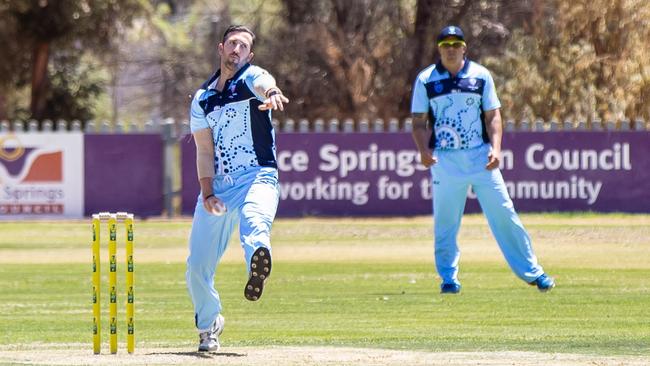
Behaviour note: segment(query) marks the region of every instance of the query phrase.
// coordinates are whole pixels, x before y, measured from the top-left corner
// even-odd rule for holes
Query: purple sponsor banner
[[[504,135],[503,148],[505,152],[502,171],[517,210],[531,212],[542,211],[650,212],[650,196],[648,192],[650,177],[650,132],[628,131],[630,132],[580,132],[508,133]]]
[[[419,158],[409,133],[357,133],[349,134],[327,133],[282,133],[277,136],[281,189],[281,198],[278,216],[324,215],[329,216],[384,216],[393,215],[404,216],[428,214],[432,213],[430,182],[430,173],[418,163]],[[650,170],[650,132],[518,132],[504,134],[502,171],[509,191],[518,210],[536,212],[551,211],[650,212],[650,196],[647,192]],[[193,143],[184,143],[182,148],[183,164],[183,212],[192,214],[198,192]],[[478,212],[481,208],[470,190],[465,212]]]
[[[417,163],[419,156],[409,134],[368,133],[338,134],[303,134],[296,133],[278,135],[278,161],[281,172],[281,199],[278,214],[291,216],[302,215],[331,215],[358,216],[393,215],[404,216],[431,213],[430,174],[426,168]]]
[[[85,173],[85,215],[103,211],[125,211],[133,213],[139,216],[154,216],[163,214],[163,143],[160,134],[86,134],[84,138],[85,161],[84,165]]]

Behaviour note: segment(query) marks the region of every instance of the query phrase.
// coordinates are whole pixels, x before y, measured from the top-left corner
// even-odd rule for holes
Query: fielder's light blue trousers
[[[436,267],[443,283],[458,284],[458,266],[460,254],[457,241],[457,237],[466,201],[469,186],[472,186],[492,232],[508,264],[517,276],[528,283],[532,282],[544,272],[538,262],[532,248],[529,236],[515,211],[499,169],[489,171],[485,169],[490,148],[487,143],[477,148],[466,150],[437,150],[438,163],[431,167],[433,183],[433,195],[435,258]]]
[[[189,293],[194,306],[196,325],[199,331],[205,331],[210,327],[222,309],[219,295],[214,286],[214,278],[217,266],[228,245],[232,232],[238,222],[240,231],[240,239],[246,262],[246,268],[250,268],[251,256],[258,247],[267,247],[270,251],[270,231],[276,212],[279,199],[278,174],[276,168],[259,167],[225,177],[217,175],[213,182],[214,194],[225,203],[228,212],[221,216],[214,216],[205,211],[201,197],[199,196],[195,210],[189,242],[189,255],[187,261],[186,281]]]

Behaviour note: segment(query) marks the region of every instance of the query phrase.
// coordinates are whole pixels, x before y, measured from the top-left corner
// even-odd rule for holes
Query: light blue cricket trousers
[[[214,279],[216,268],[227,247],[235,225],[239,223],[241,244],[244,250],[246,268],[250,268],[251,256],[258,247],[267,247],[270,251],[270,231],[277,209],[279,198],[278,173],[275,168],[265,167],[259,167],[232,174],[228,177],[216,176],[213,181],[214,194],[226,204],[227,212],[221,216],[214,216],[205,211],[201,195],[197,200],[189,242],[189,255],[187,261],[186,283],[195,311],[195,322],[199,331],[207,331],[222,309],[219,295],[214,286]]]
[[[532,249],[530,238],[516,212],[499,169],[485,170],[491,145],[485,144],[477,148],[466,150],[436,150],[438,161],[431,169],[433,181],[433,195],[435,258],[436,267],[443,283],[458,284],[458,265],[460,254],[457,242],[457,236],[463,214],[469,186],[472,186],[493,234],[508,264],[517,276],[528,283],[532,282],[544,272]]]

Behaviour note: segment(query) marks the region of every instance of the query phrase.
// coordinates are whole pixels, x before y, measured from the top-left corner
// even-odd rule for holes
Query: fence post
[[[354,120],[350,118],[348,118],[344,120],[343,125],[343,132],[346,133],[351,133],[355,132]]]
[[[23,121],[21,120],[15,120],[13,123],[13,132],[16,133],[23,133],[25,130],[25,126]]]
[[[285,120],[282,126],[282,132],[288,133],[292,133],[295,132],[295,124],[294,120],[289,118]]]
[[[68,124],[66,120],[62,119],[58,119],[56,123],[56,131],[59,132],[66,132],[68,129]]]
[[[180,156],[175,126],[175,121],[171,118],[167,118],[162,122],[161,130],[163,141],[163,185],[164,207],[167,217],[174,217],[180,207],[180,167],[181,165],[179,160]]]
[[[560,125],[558,121],[555,119],[551,119],[549,127],[550,132],[551,131],[557,131],[560,129]]]
[[[521,131],[530,131],[530,122],[526,119],[524,119],[520,122],[518,130]]]
[[[374,120],[372,131],[376,133],[380,132],[384,132],[385,127],[385,123],[383,119],[379,118]]]
[[[398,132],[400,127],[399,124],[399,120],[396,118],[392,118],[389,120],[388,127],[388,132],[394,133]]]
[[[641,131],[645,130],[646,124],[644,119],[642,118],[636,118],[634,124],[635,127],[633,128],[637,131]]]
[[[409,117],[404,120],[404,124],[403,129],[404,132],[412,132],[413,128],[413,122],[412,118]]]
[[[323,119],[319,118],[314,121],[314,132],[319,133],[321,133],[325,131],[325,124]]]
[[[339,132],[339,120],[335,118],[329,121],[327,131],[328,132],[332,133],[333,132]]]
[[[302,119],[300,119],[298,125],[298,132],[303,133],[308,133],[310,129],[309,120],[308,120],[304,118]]]
[[[70,130],[73,131],[78,132],[76,131],[81,131],[83,130],[82,126],[82,122],[78,120],[73,120],[71,123]]]
[[[596,116],[591,122],[591,130],[594,131],[603,131],[602,122],[599,117],[598,119]]]
[[[364,133],[368,133],[370,129],[369,122],[368,120],[364,118],[359,121],[358,128],[358,132]]]
[[[623,131],[629,131],[630,129],[630,120],[626,118],[622,119],[620,125],[620,130]]]
[[[46,119],[42,121],[41,131],[44,132],[52,132],[54,128],[54,124],[52,120],[48,119]]]

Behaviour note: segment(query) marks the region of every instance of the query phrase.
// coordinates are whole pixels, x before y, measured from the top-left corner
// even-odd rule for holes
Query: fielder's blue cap
[[[444,27],[438,36],[437,38],[437,42],[439,42],[443,40],[448,37],[454,37],[460,40],[465,41],[464,34],[461,28],[460,27],[451,25],[451,26]]]

